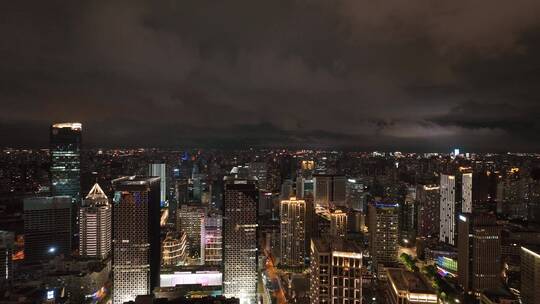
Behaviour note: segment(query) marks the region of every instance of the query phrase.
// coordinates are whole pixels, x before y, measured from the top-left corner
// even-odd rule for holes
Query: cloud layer
[[[540,85],[540,2],[531,0],[501,1],[456,1],[440,3],[424,0],[398,1],[339,0],[215,1],[170,1],[14,1],[4,4],[0,14],[0,104],[0,133],[3,145],[41,146],[47,143],[47,125],[54,121],[77,120],[84,122],[85,142],[92,146],[242,146],[247,145],[341,147],[368,149],[444,150],[457,145],[470,150],[540,150]]]

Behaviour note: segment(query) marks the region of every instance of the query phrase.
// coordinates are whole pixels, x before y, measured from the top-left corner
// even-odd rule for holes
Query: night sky
[[[540,0],[446,1],[412,0],[319,0],[209,1],[205,0],[133,1],[19,1],[2,1],[0,9],[0,146],[47,147],[49,124],[56,121],[82,121],[86,147],[154,146],[159,147],[199,146],[213,147],[282,146],[301,147],[344,147],[348,148],[413,151],[448,151],[452,146],[467,151],[540,151]]]

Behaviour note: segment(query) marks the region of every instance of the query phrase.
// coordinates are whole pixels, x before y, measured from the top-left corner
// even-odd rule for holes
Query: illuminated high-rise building
[[[0,230],[0,288],[4,287],[10,284],[13,280],[13,267],[12,256],[14,252],[14,233]]]
[[[417,222],[418,220],[417,226],[418,236],[425,237],[438,236],[440,227],[439,219],[440,215],[440,197],[439,191],[440,187],[437,185],[419,185],[416,192],[417,194],[418,211]]]
[[[81,141],[82,123],[57,123],[50,126],[50,147],[51,165],[50,169],[51,179],[51,192],[53,196],[71,196],[74,202],[78,200],[80,193],[80,157]]]
[[[182,205],[180,209],[178,209],[177,216],[177,230],[185,232],[187,236],[189,257],[198,261],[198,265],[204,263],[204,249],[205,221],[206,209],[198,205]]]
[[[204,226],[204,230],[205,234],[203,243],[205,252],[204,255],[204,263],[207,265],[222,265],[222,250],[223,246],[222,241],[222,235],[223,223],[222,214],[211,213],[206,216]]]
[[[462,210],[460,211],[463,213],[472,213],[473,211],[473,173],[471,172],[464,172],[466,173],[462,173],[462,177],[461,184],[462,188],[461,195]]]
[[[109,203],[108,198],[99,185],[96,182],[82,203],[82,205],[79,209],[79,236],[80,234],[79,248],[80,256],[103,259],[109,256],[111,252],[112,242],[111,236],[112,232],[112,209]]]
[[[175,266],[183,264],[186,258],[187,254],[187,235],[181,231],[177,239],[170,233],[168,233],[163,241],[162,250],[162,262],[164,266]]]
[[[72,200],[70,196],[57,196],[53,197],[39,197],[27,198],[23,200],[24,208],[25,255],[25,262],[36,262],[50,260],[53,256],[62,255],[69,256],[71,252],[71,248]]]
[[[289,266],[303,266],[306,258],[305,245],[306,228],[305,224],[306,210],[306,202],[303,200],[297,200],[294,196],[289,199],[280,201],[280,236],[281,264]]]
[[[340,210],[335,210],[331,212],[330,213],[330,235],[336,237],[345,237],[347,233],[348,223],[348,217],[346,213]]]
[[[502,269],[501,252],[501,228],[497,224],[495,216],[490,214],[460,214],[458,226],[458,280],[464,291],[479,295],[483,290],[499,288],[501,284],[501,273]]]
[[[380,270],[378,265],[392,264],[397,261],[398,247],[398,240],[399,234],[398,230],[399,224],[399,204],[374,203],[369,205],[369,222],[368,227],[370,238],[369,243],[371,256],[375,267]]]
[[[329,303],[339,303],[362,304],[362,252],[360,248],[353,243],[340,239],[330,241],[322,239],[312,239],[310,251],[310,304]]]
[[[456,190],[456,181],[454,175],[440,174],[440,216],[439,239],[440,241],[451,245],[455,245],[455,226]]]
[[[533,304],[540,303],[540,248],[532,246],[521,247],[521,264],[520,268],[521,276],[521,284],[520,295],[523,304]]]
[[[167,200],[167,193],[168,189],[167,184],[167,177],[166,164],[164,163],[156,163],[152,164],[149,164],[148,176],[153,177],[160,177],[160,204],[163,206]]]
[[[113,201],[114,215],[113,260],[113,303],[118,304],[134,300],[137,295],[149,294],[155,287],[159,287],[160,252],[161,254],[160,238],[160,177],[150,177],[130,176],[113,180],[114,196]]]
[[[245,178],[239,177],[240,171],[238,170],[238,174],[225,177],[224,203],[223,220],[223,261],[224,271],[223,292],[225,296],[239,298],[241,303],[248,303],[252,304],[256,303],[258,254],[257,249],[257,216],[258,190],[256,185],[257,181],[250,177]]]

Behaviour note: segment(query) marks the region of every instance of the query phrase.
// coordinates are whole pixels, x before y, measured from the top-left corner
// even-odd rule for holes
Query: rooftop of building
[[[385,202],[379,201],[377,202],[373,202],[373,203],[369,205],[379,209],[392,209],[397,208],[399,207],[399,203],[393,202]]]
[[[73,130],[81,130],[82,128],[82,124],[78,122],[66,122],[62,123],[56,123],[52,125],[52,128],[69,128]]]
[[[387,268],[386,271],[387,271],[389,280],[393,287],[400,291],[407,291],[410,293],[435,294],[435,291],[429,284],[426,280],[420,273],[407,271],[401,268]]]
[[[33,197],[25,198],[23,201],[24,206],[24,210],[40,210],[62,208],[71,208],[72,204],[72,198],[69,196],[52,196],[48,197]]]
[[[505,288],[498,288],[496,289],[492,289],[486,290],[482,292],[482,297],[485,297],[491,301],[495,303],[500,303],[502,299],[503,300],[509,301],[508,300],[517,302],[518,298],[507,289]]]
[[[118,186],[125,187],[129,187],[148,186],[152,184],[156,183],[160,181],[160,177],[153,177],[134,175],[132,176],[126,176],[122,177],[112,180],[112,182],[113,186],[118,187]]]
[[[352,257],[361,258],[362,256],[362,251],[360,247],[355,243],[351,241],[344,239],[339,238],[337,239],[331,238],[333,239],[325,239],[317,238],[312,240],[312,246],[315,246],[319,252],[334,252],[352,253],[357,255]]]
[[[240,303],[239,299],[233,298],[226,298],[222,296],[212,297],[212,296],[197,298],[181,298],[168,300],[163,298],[159,299],[155,299],[153,296],[149,295],[147,296],[137,296],[135,301],[126,302],[126,303],[145,304],[186,304],[190,303],[207,304],[205,303],[212,304],[221,304],[219,303],[227,304],[231,304]]]

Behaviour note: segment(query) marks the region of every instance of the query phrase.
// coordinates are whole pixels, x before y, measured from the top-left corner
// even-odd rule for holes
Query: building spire
[[[86,199],[98,200],[102,200],[103,199],[107,200],[108,198],[102,189],[97,182],[96,182],[86,197]]]

